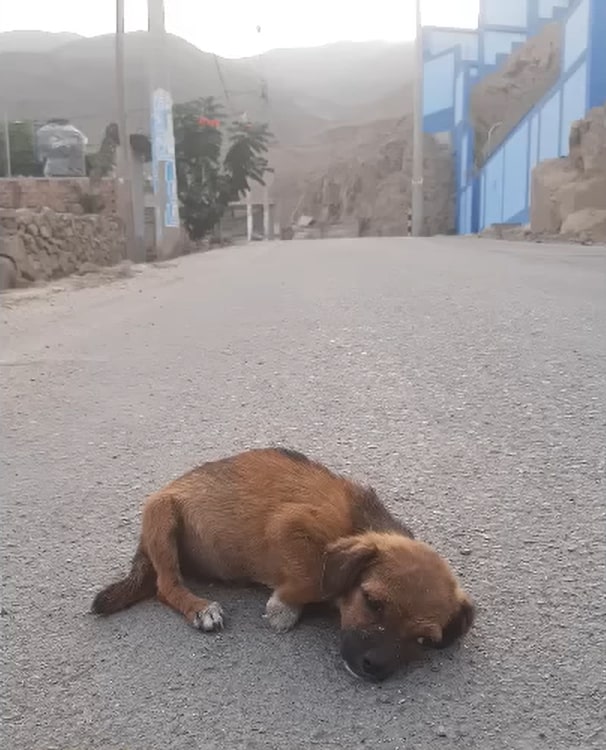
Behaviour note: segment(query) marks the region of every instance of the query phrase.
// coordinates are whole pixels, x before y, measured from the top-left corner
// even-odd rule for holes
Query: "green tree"
[[[224,111],[212,96],[173,106],[173,114],[177,179],[182,221],[192,239],[198,239],[204,236],[216,226],[229,203],[243,197],[249,189],[251,180],[263,184],[263,175],[267,165],[266,155],[271,137],[267,124],[234,121],[226,124]],[[224,142],[224,132],[228,135]]]
[[[13,176],[42,176],[42,165],[36,160],[34,140],[34,126],[32,122],[18,121],[9,123],[9,136],[11,163],[11,172]],[[6,157],[5,135],[3,128],[0,132],[0,176],[8,176]]]

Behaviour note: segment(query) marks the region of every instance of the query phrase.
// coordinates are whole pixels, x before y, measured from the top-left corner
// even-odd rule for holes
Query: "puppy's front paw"
[[[224,626],[224,617],[222,607],[216,602],[210,602],[205,609],[198,611],[195,615],[192,624],[195,628],[205,632],[210,632],[222,630]]]
[[[283,602],[275,591],[267,602],[264,616],[271,628],[277,632],[286,632],[294,627],[298,620],[301,614],[301,608],[291,606]]]

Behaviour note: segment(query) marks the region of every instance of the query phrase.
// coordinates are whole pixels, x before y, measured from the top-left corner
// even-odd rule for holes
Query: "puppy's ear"
[[[472,602],[463,591],[459,590],[459,608],[453,615],[447,624],[443,629],[441,641],[434,644],[437,648],[445,648],[451,645],[457,640],[462,637],[469,631],[473,624],[475,619],[475,608]]]
[[[366,568],[371,564],[377,553],[375,545],[356,536],[342,538],[327,547],[322,578],[322,591],[326,599],[335,598],[344,594],[355,587]]]

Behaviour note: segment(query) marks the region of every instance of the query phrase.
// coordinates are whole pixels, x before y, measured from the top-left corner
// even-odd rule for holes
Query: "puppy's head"
[[[446,647],[465,634],[473,624],[474,614],[473,604],[461,588],[446,561],[427,544],[396,534],[366,533],[341,539],[328,546],[323,577],[323,587],[326,597],[335,600],[340,610],[342,635],[341,652],[347,668],[357,676],[373,681],[382,680],[391,674],[401,662],[414,653],[419,644],[439,648]]]

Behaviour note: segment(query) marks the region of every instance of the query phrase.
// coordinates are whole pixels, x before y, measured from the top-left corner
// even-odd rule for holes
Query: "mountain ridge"
[[[326,128],[364,119],[405,114],[408,104],[401,100],[403,80],[412,76],[412,44],[381,42],[338,42],[319,47],[271,50],[255,58],[222,58],[201,50],[182,38],[167,34],[167,56],[173,99],[178,102],[210,94],[222,101],[231,115],[246,113],[256,120],[266,115],[261,95],[263,76],[268,84],[270,124],[279,142],[285,145],[304,143]],[[107,123],[114,118],[114,38],[113,34],[90,37],[69,34],[27,31],[0,33],[0,109],[12,119],[44,120],[60,116],[66,117],[85,132],[93,145],[98,143]],[[147,78],[148,38],[146,32],[130,32],[125,40],[126,84],[130,129],[140,131],[147,130]],[[226,84],[227,96],[221,82]]]

